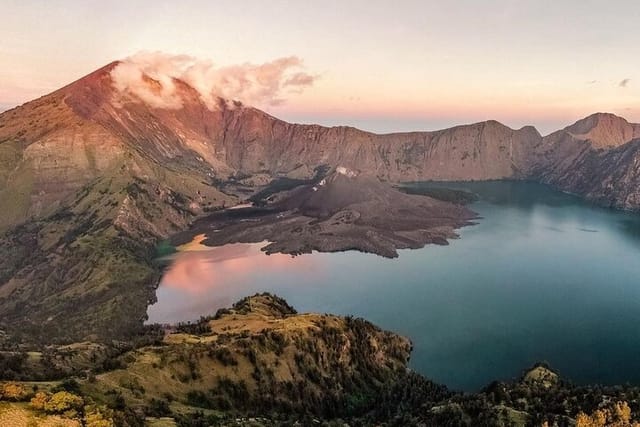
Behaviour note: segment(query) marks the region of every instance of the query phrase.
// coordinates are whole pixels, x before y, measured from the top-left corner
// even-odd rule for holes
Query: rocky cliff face
[[[531,178],[551,185],[562,190],[577,194],[597,203],[605,206],[629,210],[640,210],[639,194],[640,184],[640,176],[638,148],[638,137],[640,130],[640,125],[628,123],[625,119],[610,114],[598,113],[577,122],[573,125],[544,137],[536,150],[530,171]]]
[[[535,144],[539,141],[540,135],[534,128],[528,127],[518,130],[513,130],[495,121],[473,124],[435,132],[421,132],[378,135],[347,127],[328,128],[315,125],[296,125],[283,122],[254,109],[237,109],[232,111],[224,144],[227,163],[235,169],[250,174],[266,171],[277,174],[290,174],[300,170],[307,175],[318,165],[343,166],[365,170],[382,178],[395,181],[406,180],[477,180],[515,178],[523,177]]]
[[[600,205],[620,209],[636,211],[640,209],[640,139],[635,139],[617,147],[610,149],[594,149],[588,146],[578,146],[562,164],[546,170],[540,170],[537,176],[542,182],[550,184],[559,189],[580,195]]]

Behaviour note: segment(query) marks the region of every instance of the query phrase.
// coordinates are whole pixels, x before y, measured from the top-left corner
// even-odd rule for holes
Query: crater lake
[[[271,292],[284,298],[300,312],[318,312],[363,317],[381,327],[409,337],[414,345],[410,367],[431,379],[455,389],[474,391],[496,379],[511,379],[536,362],[545,361],[574,383],[640,383],[640,366],[637,362],[640,334],[640,215],[595,207],[577,197],[534,183],[497,181],[472,183],[415,183],[410,185],[470,190],[480,198],[469,206],[481,216],[476,225],[459,229],[460,238],[445,246],[430,245],[418,250],[399,250],[400,258],[392,259],[357,252],[315,253],[294,257],[280,254],[266,255],[259,250],[265,244],[235,244],[206,249],[196,241],[171,257],[157,291],[157,302],[148,308],[149,322],[171,323],[198,319],[255,292]]]

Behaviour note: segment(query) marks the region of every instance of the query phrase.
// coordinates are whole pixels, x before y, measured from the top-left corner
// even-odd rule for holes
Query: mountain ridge
[[[99,336],[112,338],[125,335],[143,323],[147,303],[153,300],[159,272],[152,262],[155,243],[189,227],[199,217],[243,200],[277,177],[306,181],[314,177],[318,168],[339,166],[364,171],[383,181],[527,179],[542,182],[610,207],[640,211],[640,143],[622,140],[635,135],[637,127],[618,117],[598,113],[544,138],[531,125],[515,130],[493,120],[429,132],[409,132],[380,135],[348,127],[290,124],[252,107],[220,98],[216,108],[209,108],[196,89],[177,79],[170,80],[179,99],[179,108],[154,108],[133,93],[115,88],[112,73],[120,63],[114,62],[52,93],[0,114],[0,232],[0,330],[14,330],[18,324],[30,338],[64,340]],[[142,76],[145,91],[162,93],[162,81]]]
[[[612,149],[640,136],[640,126],[608,113],[595,113],[543,138],[534,126],[525,126],[516,130],[494,120],[489,120],[435,131],[377,134],[346,126],[325,127],[313,124],[289,124],[255,108],[219,99],[219,109],[209,110],[195,89],[178,79],[172,79],[183,102],[180,109],[153,109],[136,97],[116,90],[110,74],[121,62],[115,61],[50,94],[0,114],[0,140],[22,146],[4,149],[19,158],[21,149],[30,154],[29,146],[36,142],[46,146],[52,136],[79,141],[88,152],[95,148],[107,155],[95,171],[90,171],[91,155],[73,161],[64,172],[83,170],[83,176],[61,183],[59,193],[47,198],[47,189],[35,185],[25,204],[36,206],[26,211],[39,217],[41,208],[71,193],[103,171],[109,158],[118,157],[128,146],[157,162],[178,161],[198,164],[199,174],[224,180],[234,175],[265,173],[272,176],[283,175],[308,178],[317,166],[343,164],[349,167],[366,169],[383,179],[392,181],[439,180],[532,179],[556,185],[557,178],[548,179],[549,170],[560,177],[568,167],[567,160],[579,154],[588,143],[594,149]],[[12,171],[0,169],[0,179],[6,182]],[[638,209],[638,205],[619,203],[615,207]],[[47,119],[47,111],[56,108],[59,113]],[[16,223],[17,218],[5,220],[4,227]],[[145,82],[153,86],[161,83],[150,78]],[[40,158],[51,153],[34,153],[33,157]],[[577,183],[573,192],[581,194]]]
[[[630,123],[622,117],[609,113],[598,112],[588,116],[563,129],[576,138],[590,141],[598,148],[615,147],[619,146],[636,138],[640,138],[640,124]]]
[[[249,296],[198,321],[173,325],[170,329],[152,326],[131,346],[85,343],[50,347],[45,350],[29,353],[15,349],[1,352],[0,375],[12,381],[0,383],[0,424],[5,425],[133,426],[148,425],[249,425],[253,426],[342,425],[411,426],[415,425],[498,426],[564,425],[638,427],[640,387],[629,385],[575,385],[545,363],[537,363],[508,379],[495,380],[480,390],[467,392],[452,390],[407,368],[413,346],[408,338],[383,330],[364,319],[317,313],[299,313],[283,299],[275,295],[263,293]]]

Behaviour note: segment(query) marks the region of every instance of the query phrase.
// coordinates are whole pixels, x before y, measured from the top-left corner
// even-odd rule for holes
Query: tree
[[[576,427],[638,427],[640,424],[630,422],[631,418],[631,410],[626,401],[612,403],[607,407],[596,410],[590,416],[581,411],[576,418]]]
[[[115,424],[113,420],[113,412],[105,408],[91,407],[87,407],[85,416],[84,421],[86,427],[115,427]]]
[[[82,408],[84,404],[84,400],[80,397],[71,393],[64,391],[59,391],[51,396],[46,402],[44,406],[44,410],[49,413],[63,413],[70,418],[75,417]]]
[[[19,401],[23,400],[27,398],[27,391],[23,385],[16,383],[5,383],[2,387],[2,391],[1,393],[2,397],[6,400]]]
[[[30,403],[33,408],[39,410],[44,411],[46,403],[47,403],[51,396],[49,393],[43,392],[41,391],[36,393],[34,397],[31,399]]]

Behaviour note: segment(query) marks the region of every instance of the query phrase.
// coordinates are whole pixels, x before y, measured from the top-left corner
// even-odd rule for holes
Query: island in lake
[[[232,243],[255,243],[265,241],[269,242],[263,249],[268,253],[283,253],[295,255],[313,251],[330,252],[356,250],[388,257],[398,257],[397,249],[416,249],[428,244],[447,244],[447,239],[456,238],[455,228],[473,224],[478,215],[461,204],[441,200],[422,194],[408,194],[378,179],[344,167],[338,167],[311,183],[273,194],[259,201],[259,207],[243,207],[236,209],[227,209],[209,216],[197,222],[189,231],[178,234],[171,239],[172,244],[179,245],[190,241],[194,235],[205,234],[206,238],[200,241],[205,245],[216,246]]]

